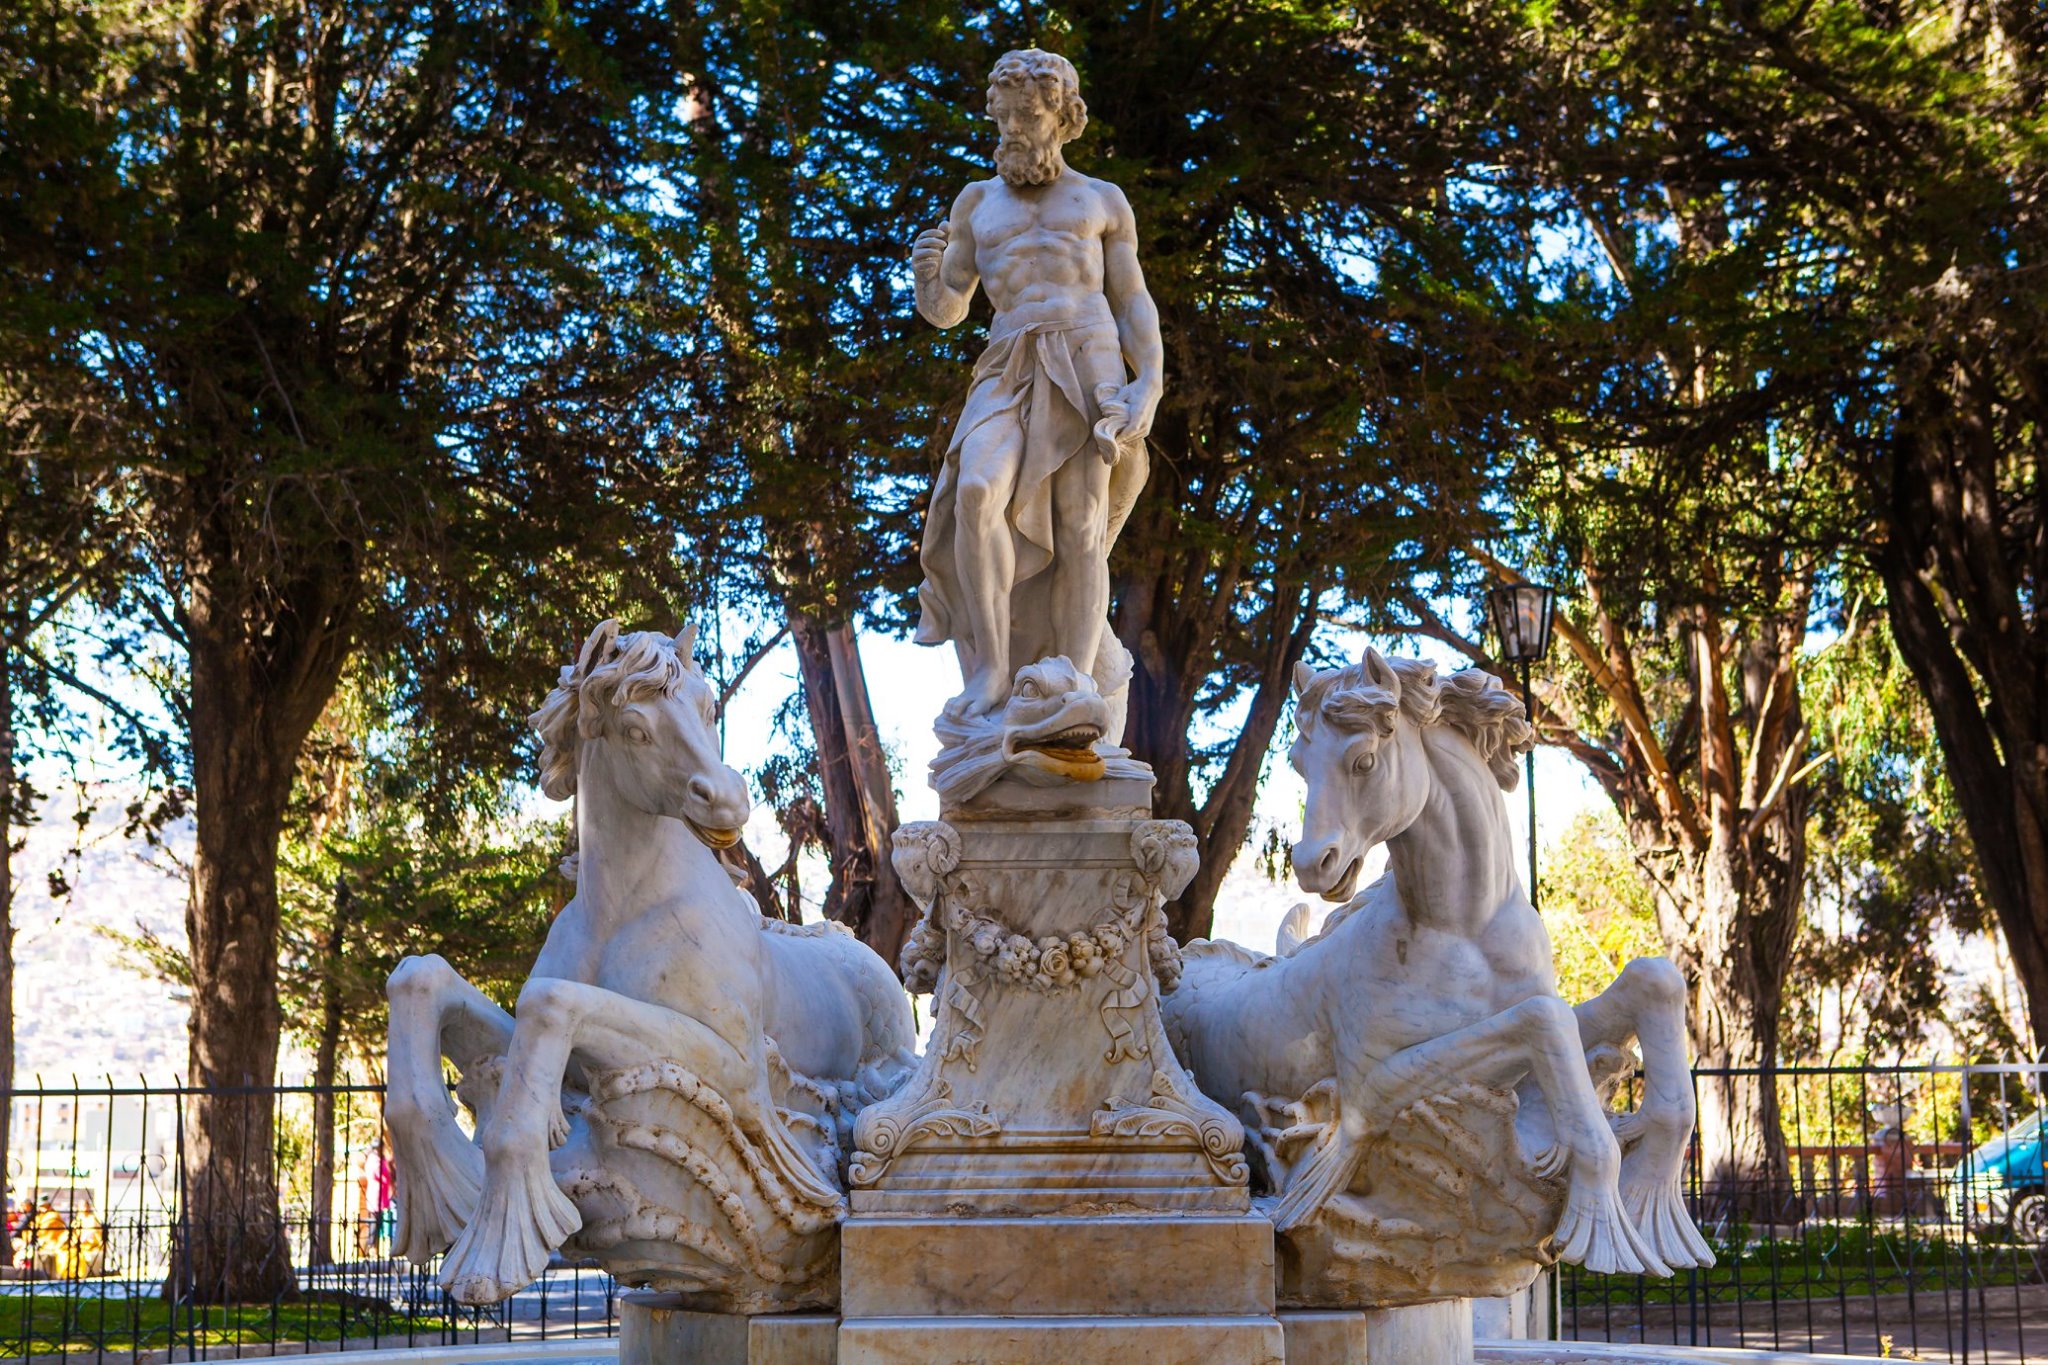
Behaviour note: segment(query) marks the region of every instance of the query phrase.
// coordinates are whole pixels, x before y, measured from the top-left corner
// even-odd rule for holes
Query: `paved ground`
[[[1694,1318],[1689,1308],[1614,1308],[1611,1318],[1582,1312],[1575,1323],[1567,1314],[1564,1334],[1582,1341],[1688,1344],[1798,1351],[1838,1357],[1847,1354],[1970,1365],[2041,1365],[2048,1362],[2048,1285],[1951,1292],[1805,1301],[1781,1300],[1773,1313],[1770,1304],[1717,1305]]]

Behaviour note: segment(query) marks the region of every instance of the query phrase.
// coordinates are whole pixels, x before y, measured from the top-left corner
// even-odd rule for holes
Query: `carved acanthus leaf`
[[[984,1105],[973,1108],[955,1107],[952,1086],[940,1078],[922,1100],[898,1112],[885,1104],[864,1112],[855,1132],[861,1147],[853,1153],[849,1166],[850,1182],[857,1187],[877,1183],[893,1161],[926,1137],[989,1138],[1001,1133],[1001,1124]]]
[[[1191,1102],[1173,1078],[1164,1070],[1154,1071],[1150,1094],[1141,1102],[1133,1103],[1112,1094],[1091,1117],[1090,1135],[1148,1142],[1192,1143],[1199,1148],[1215,1176],[1225,1185],[1245,1185],[1249,1178],[1249,1167],[1242,1152],[1243,1130],[1235,1120],[1217,1110]]]

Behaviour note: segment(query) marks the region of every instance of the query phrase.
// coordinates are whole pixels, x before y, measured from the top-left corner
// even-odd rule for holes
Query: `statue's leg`
[[[1009,659],[1012,593],[1016,572],[1016,553],[1009,513],[1024,453],[1024,432],[1006,414],[980,423],[962,442],[956,491],[955,553],[964,606],[975,647],[976,671],[966,679],[961,699],[972,712],[999,711],[1008,701],[1014,670],[1020,662]]]
[[[1442,1093],[1464,1080],[1511,1087],[1527,1075],[1533,1076],[1554,1118],[1559,1145],[1535,1158],[1538,1171],[1568,1171],[1566,1205],[1553,1235],[1560,1257],[1599,1272],[1668,1274],[1668,1270],[1638,1237],[1622,1209],[1618,1188],[1620,1152],[1586,1070],[1574,1012],[1555,996],[1530,997],[1483,1021],[1403,1050],[1352,1081],[1340,1076],[1341,1132],[1382,1124],[1409,1106]]]
[[[1110,466],[1096,455],[1091,444],[1058,469],[1053,481],[1055,548],[1053,566],[1053,635],[1056,652],[1067,656],[1079,670],[1093,677],[1110,597],[1106,539]]]
[[[573,1052],[588,1069],[604,1071],[654,1062],[670,1062],[691,1072],[730,1106],[737,1125],[763,1148],[763,1155],[797,1200],[836,1208],[840,1193],[811,1163],[788,1133],[767,1095],[767,1072],[758,1049],[743,1049],[688,1015],[585,984],[554,979],[529,980],[518,1002],[518,1028],[492,1120],[482,1136],[487,1175],[476,1215],[448,1254],[441,1280],[459,1302],[478,1304],[502,1301],[539,1276],[552,1250],[581,1226],[581,1215],[553,1182],[548,1160],[549,1139],[565,1068]]]
[[[462,1131],[441,1070],[444,1054],[465,1070],[510,1048],[514,1019],[464,980],[438,955],[404,958],[387,981],[389,1012],[385,1119],[392,1136],[398,1217],[396,1250],[419,1265],[448,1246],[473,1214],[483,1181],[484,1161],[480,1148]]]
[[[1587,1051],[1602,1045],[1624,1047],[1632,1037],[1638,1041],[1643,1057],[1644,1093],[1637,1110],[1616,1120],[1614,1128],[1624,1148],[1619,1188],[1630,1219],[1662,1260],[1675,1269],[1715,1264],[1713,1254],[1683,1206],[1682,1179],[1686,1150],[1696,1122],[1696,1104],[1687,1057],[1685,980],[1677,968],[1665,958],[1633,960],[1606,991],[1576,1008],[1581,1038]]]

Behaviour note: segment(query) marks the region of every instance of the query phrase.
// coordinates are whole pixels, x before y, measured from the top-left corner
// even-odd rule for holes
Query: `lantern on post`
[[[1499,656],[1504,662],[1519,665],[1526,712],[1532,726],[1535,722],[1532,689],[1532,667],[1548,653],[1556,598],[1552,588],[1522,580],[1490,589],[1486,594],[1487,608],[1500,647]],[[1536,801],[1534,787],[1534,749],[1526,757],[1525,783],[1529,810],[1528,837],[1529,875],[1528,893],[1532,906],[1537,903]]]

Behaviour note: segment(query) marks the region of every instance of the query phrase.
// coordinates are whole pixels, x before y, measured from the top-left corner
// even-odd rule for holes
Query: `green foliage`
[[[1787,998],[1788,1026],[1798,1056],[1820,1056],[1820,1006],[1832,991],[1848,1016],[1840,1024],[1871,1057],[1914,1055],[1964,1031],[1965,1020],[1953,1017],[1937,952],[1943,928],[1964,937],[1989,931],[1994,922],[1978,891],[1974,860],[1937,747],[1926,705],[1882,624],[1859,610],[1842,636],[1815,652],[1805,673],[1820,743],[1830,760],[1816,776],[1809,823],[1810,873],[1806,891],[1809,932],[1799,946],[1795,974],[1811,988]],[[2007,1060],[2018,1052],[1972,1060]]]
[[[1541,914],[1551,939],[1560,995],[1575,1005],[1604,991],[1631,959],[1662,954],[1651,885],[1637,866],[1619,818],[1608,808],[1578,814],[1557,841],[1544,849],[1540,864]]]
[[[556,868],[568,835],[562,823],[470,817],[453,827],[430,827],[417,812],[372,796],[364,800],[346,829],[331,831],[314,846],[287,844],[280,861],[281,939],[279,983],[288,1029],[307,1047],[317,1046],[322,1007],[330,986],[340,993],[343,1053],[380,1066],[385,1026],[384,980],[403,955],[441,953],[486,994],[510,1009],[541,945],[551,916],[568,889]],[[338,955],[329,953],[337,912],[344,914]]]

